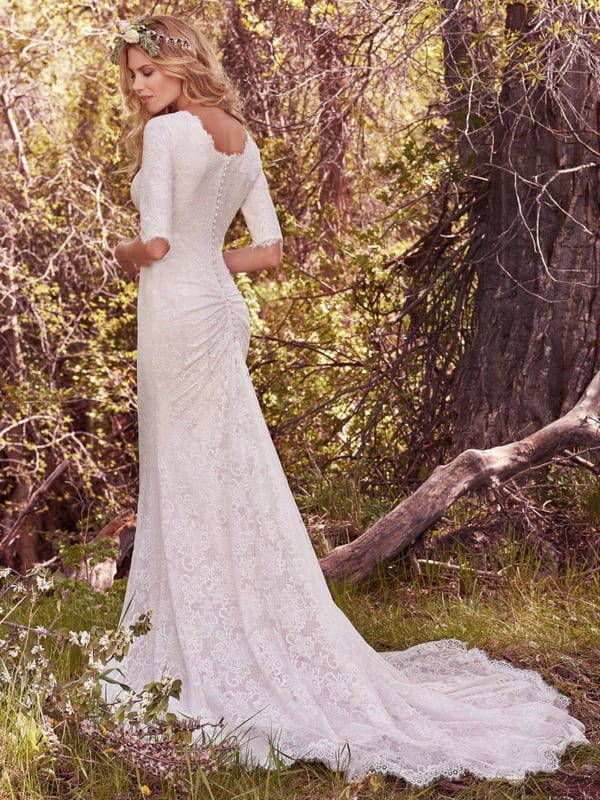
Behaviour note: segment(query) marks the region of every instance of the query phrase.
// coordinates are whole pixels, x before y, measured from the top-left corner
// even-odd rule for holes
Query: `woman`
[[[245,363],[249,339],[249,314],[231,273],[267,268],[280,262],[281,235],[254,141],[245,130],[236,97],[207,42],[186,22],[160,15],[125,27],[114,52],[126,105],[132,113],[134,144],[143,140],[140,168],[130,189],[140,213],[140,236],[118,244],[115,254],[120,266],[139,279],[138,359],[140,490],[135,548],[124,606],[123,625],[151,608],[155,627],[137,640],[119,667],[126,683],[137,689],[166,673],[182,678],[183,692],[171,709],[212,722],[224,718],[227,728],[245,732],[241,755],[250,763],[270,765],[270,745],[275,743],[284,759],[318,760],[337,768],[343,761],[350,779],[371,771],[396,775],[421,786],[440,776],[455,778],[467,771],[486,778],[522,779],[528,772],[556,769],[567,745],[586,742],[582,724],[567,714],[567,701],[533,672],[516,669],[452,640],[426,643],[399,653],[377,654],[361,637],[332,600],[262,416]],[[222,252],[224,234],[240,207],[252,236],[253,246]]]

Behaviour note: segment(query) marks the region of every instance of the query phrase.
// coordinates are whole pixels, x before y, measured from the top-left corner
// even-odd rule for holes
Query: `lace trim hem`
[[[283,242],[282,237],[272,237],[274,238],[267,239],[257,243],[252,243],[250,246],[251,249],[256,249],[262,247],[266,247],[271,246],[275,244]]]

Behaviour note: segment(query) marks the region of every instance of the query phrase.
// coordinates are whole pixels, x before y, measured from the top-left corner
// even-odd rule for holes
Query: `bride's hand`
[[[138,283],[141,266],[135,263],[127,258],[127,241],[122,241],[117,244],[114,251],[114,255],[119,265],[127,274],[130,278]]]

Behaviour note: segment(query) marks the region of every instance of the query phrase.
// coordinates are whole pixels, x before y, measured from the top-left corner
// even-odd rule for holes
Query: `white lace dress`
[[[171,245],[166,257],[141,271],[138,305],[138,372],[140,491],[135,546],[124,606],[123,625],[151,608],[155,627],[135,641],[127,657],[117,665],[125,682],[137,689],[166,673],[183,679],[182,698],[170,708],[214,723],[223,717],[227,731],[245,732],[241,756],[250,764],[270,765],[269,745],[274,744],[286,761],[300,758],[345,767],[350,779],[371,771],[397,775],[418,786],[441,776],[457,777],[466,772],[488,778],[521,779],[528,772],[555,770],[567,745],[586,742],[582,724],[567,714],[567,701],[532,671],[519,670],[453,640],[431,642],[396,653],[378,654],[367,644],[333,602],[263,418],[245,362],[250,333],[248,309],[222,257],[224,235],[240,206],[256,247],[279,239],[281,235],[255,142],[248,136],[243,153],[228,155],[219,152],[197,116],[181,111],[153,118],[145,126],[142,165],[131,186],[132,196],[141,213],[141,241],[163,236]]]

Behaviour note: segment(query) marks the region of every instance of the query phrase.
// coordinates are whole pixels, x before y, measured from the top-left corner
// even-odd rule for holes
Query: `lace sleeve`
[[[140,215],[140,239],[144,244],[155,238],[165,238],[171,244],[171,233],[173,186],[173,170],[169,131],[161,122],[160,118],[149,120],[144,129],[142,159],[140,173],[139,209]]]
[[[252,247],[266,246],[282,241],[282,234],[264,173],[261,169],[256,181],[248,193],[241,207],[242,213],[252,238]]]

